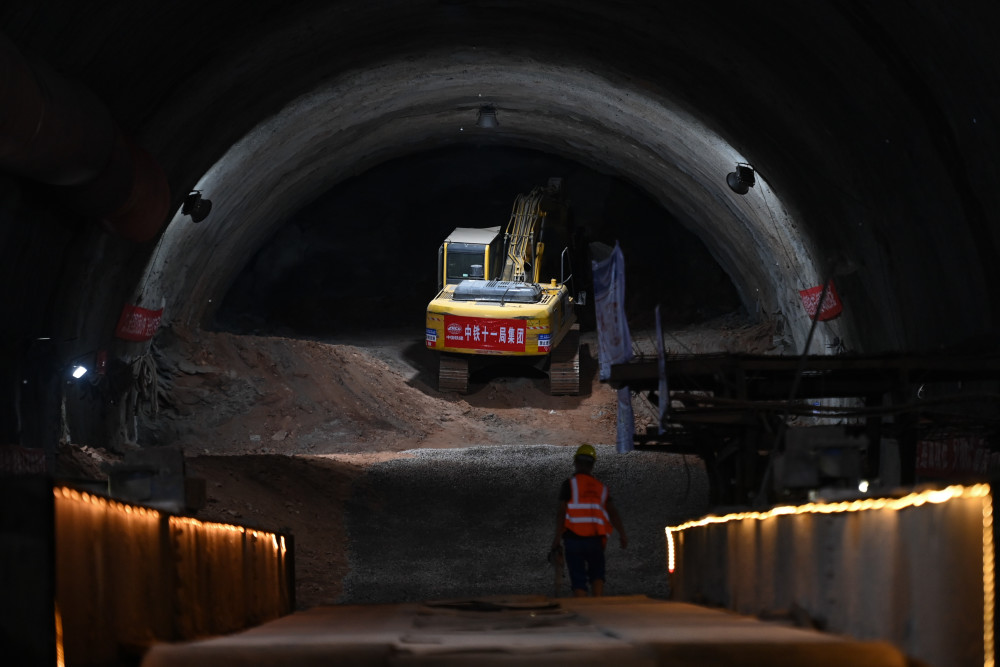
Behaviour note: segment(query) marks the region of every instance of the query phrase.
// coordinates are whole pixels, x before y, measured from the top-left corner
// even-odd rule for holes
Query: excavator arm
[[[540,205],[545,191],[541,188],[536,188],[527,194],[518,195],[505,231],[505,241],[506,255],[502,273],[502,279],[512,281],[527,281],[538,282],[539,261],[536,252],[536,242],[540,242],[540,231],[542,222],[546,214]]]

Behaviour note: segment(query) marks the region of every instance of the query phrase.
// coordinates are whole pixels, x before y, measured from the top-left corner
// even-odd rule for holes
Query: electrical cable
[[[129,416],[137,416],[139,409],[140,400],[150,404],[150,415],[155,418],[158,414],[158,375],[154,358],[151,352],[147,352],[134,360],[131,365],[133,378],[133,385],[131,390],[135,395],[133,406],[135,414]]]

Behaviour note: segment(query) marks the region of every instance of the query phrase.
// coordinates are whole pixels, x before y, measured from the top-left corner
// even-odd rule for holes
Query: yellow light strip
[[[982,505],[983,521],[983,584],[984,606],[984,628],[983,632],[984,644],[984,667],[994,667],[995,661],[994,615],[995,601],[995,559],[993,533],[993,521],[992,498],[985,498]]]
[[[56,500],[62,499],[86,504],[98,509],[115,511],[121,514],[152,519],[159,519],[161,514],[158,510],[137,505],[132,505],[64,486],[52,487]],[[191,517],[167,516],[171,527],[189,526],[212,532],[231,532],[249,535],[256,539],[270,540],[276,553],[284,556],[287,551],[284,536],[279,536],[275,533],[250,529],[237,525],[202,521]]]
[[[763,512],[741,512],[718,516],[712,515],[665,528],[668,547],[668,571],[673,573],[676,565],[674,538],[673,534],[692,528],[735,521],[752,520],[762,521],[781,516],[808,514],[827,514],[887,509],[894,511],[930,504],[940,504],[958,498],[978,498],[982,501],[983,531],[982,537],[983,563],[983,633],[984,667],[995,667],[994,607],[995,603],[995,558],[993,536],[992,498],[990,484],[977,484],[972,486],[952,485],[943,489],[914,492],[898,498],[876,498],[829,503],[810,503],[799,506],[779,506]]]
[[[269,540],[275,553],[285,556],[287,551],[284,537],[272,532],[251,529],[237,525],[203,521],[189,517],[170,516],[169,520],[171,527],[188,526],[193,528],[202,529],[210,532],[215,531],[238,533],[262,540]]]
[[[63,499],[90,505],[100,509],[111,510],[127,515],[133,515],[146,518],[158,518],[161,514],[157,510],[140,506],[128,504],[63,486],[53,487],[53,492],[56,500]]]
[[[987,483],[967,487],[959,485],[950,486],[943,489],[911,493],[899,498],[872,498],[832,503],[810,503],[799,506],[779,506],[763,512],[747,512],[733,513],[722,516],[711,515],[676,526],[668,527],[665,530],[677,532],[696,527],[742,520],[764,520],[779,516],[806,514],[821,514],[888,509],[897,511],[911,507],[917,507],[927,503],[938,504],[957,498],[984,498],[990,496],[990,487]]]
[[[59,607],[58,602],[54,603],[55,615],[56,652],[56,663],[57,667],[65,667],[65,661],[63,635],[62,618]]]
[[[676,561],[675,556],[675,547],[672,529],[668,528],[666,529],[667,549],[668,547],[667,559],[668,572],[672,574],[675,570]]]
[[[231,524],[212,522],[206,522],[190,517],[171,516],[169,519],[172,527],[180,527],[184,526],[227,532],[235,532],[245,534],[249,532],[256,533],[256,531],[252,531],[242,526]]]

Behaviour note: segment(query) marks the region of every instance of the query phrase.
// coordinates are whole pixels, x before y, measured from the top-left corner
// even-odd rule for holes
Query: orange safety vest
[[[583,537],[596,536],[608,536],[614,531],[605,507],[608,495],[608,488],[595,478],[584,473],[578,473],[570,478],[571,494],[566,510],[564,526],[576,534]]]

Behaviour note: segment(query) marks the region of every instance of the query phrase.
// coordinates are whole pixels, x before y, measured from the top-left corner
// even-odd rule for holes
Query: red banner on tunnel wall
[[[143,341],[150,340],[156,332],[159,326],[164,308],[153,311],[130,304],[125,304],[115,331],[115,336],[121,339],[133,341]]]
[[[47,470],[45,451],[41,449],[27,448],[16,445],[5,445],[0,445],[0,473],[15,475],[30,475],[45,474]]]
[[[828,288],[818,315],[816,317],[817,306],[823,291],[823,286],[816,286],[799,292],[803,306],[812,320],[813,316],[820,321],[830,320],[840,315],[843,309],[839,296],[832,281],[828,282]]]
[[[944,477],[960,475],[986,475],[1000,468],[1000,453],[993,452],[985,438],[977,436],[947,438],[942,440],[922,440],[917,442],[916,474],[927,477]]]

